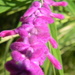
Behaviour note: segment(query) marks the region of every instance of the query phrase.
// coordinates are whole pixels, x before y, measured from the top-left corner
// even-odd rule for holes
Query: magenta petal
[[[17,51],[12,51],[11,55],[13,59],[15,62],[22,63],[23,61],[24,59],[25,61],[25,56],[19,52]]]
[[[38,48],[37,51],[36,51],[32,54],[31,61],[32,61],[38,65],[43,65],[43,64],[46,59],[45,53],[43,49],[41,47],[38,51]],[[42,49],[42,50],[41,51],[41,49]],[[39,58],[39,56],[40,56],[40,57]]]
[[[31,75],[37,75],[35,74],[40,75],[44,75],[43,71],[42,70],[39,65],[36,64],[30,61],[26,60],[24,63],[25,67],[26,65],[27,71],[28,69],[31,73]]]
[[[50,24],[54,23],[54,19],[52,17],[48,16],[39,16],[39,17],[35,19],[34,24],[35,25],[39,25],[37,26],[43,25],[44,27],[44,24],[50,23]]]
[[[24,22],[29,23],[31,23],[29,22],[33,23],[34,17],[27,17]]]
[[[62,2],[54,2],[53,1],[52,6],[64,6],[64,7],[68,5],[68,3],[64,1],[60,1]]]
[[[44,0],[44,2],[50,5],[51,7],[51,5],[54,6],[64,6],[64,7],[68,5],[68,3],[64,1],[58,2],[56,2],[52,0]]]
[[[43,24],[43,27],[42,25],[40,26],[36,26],[36,28],[38,32],[38,34],[36,35],[38,39],[44,42],[44,43],[48,42],[50,36],[49,29],[46,24]]]
[[[33,52],[32,57],[37,59],[37,57],[38,59],[40,55],[40,58],[43,52],[44,54],[44,50],[42,45],[38,44],[33,47],[35,51]]]
[[[49,39],[49,35],[50,36],[48,33],[44,33],[40,34],[40,32],[37,36],[38,39],[45,43],[47,43]]]
[[[49,10],[50,10],[51,13],[50,7],[48,6],[49,5],[44,2],[43,5],[43,7]]]
[[[26,44],[22,42],[15,42],[11,44],[10,48],[13,50],[22,51],[28,48],[29,46],[29,44]]]
[[[32,4],[32,6],[39,8],[41,7],[41,3],[38,1],[34,1]]]
[[[50,14],[51,12],[49,9],[42,7],[39,9],[41,13],[45,15],[45,16]]]
[[[27,16],[31,16],[40,6],[41,8],[41,6],[40,2],[36,1],[32,3],[31,7],[27,10],[23,16],[26,17]]]
[[[43,19],[39,16],[39,17],[34,20],[34,25],[36,26],[40,26],[44,24],[46,22],[41,20]]]
[[[62,69],[62,67],[59,61],[50,53],[48,53],[47,56],[56,69]]]
[[[57,48],[58,46],[58,45],[56,41],[57,40],[54,40],[51,36],[49,40],[53,48]]]
[[[32,24],[28,25],[30,24],[22,24],[21,28],[22,28],[27,31],[30,31],[33,27],[34,29],[34,25]]]
[[[44,0],[45,3],[49,5],[51,4],[52,1],[53,3],[53,0]]]
[[[51,13],[50,16],[60,19],[64,19],[64,15],[55,13]]]
[[[52,17],[44,16],[40,16],[40,18],[43,18],[41,19],[50,24],[54,23],[54,19]]]
[[[28,36],[28,31],[29,31],[35,26],[33,24],[29,25],[30,24],[21,24],[23,25],[14,30],[16,34],[19,34],[21,38],[24,38]]]
[[[20,70],[19,66],[16,64],[11,60],[11,61],[6,62],[5,67],[9,72],[15,72],[15,73],[19,71],[17,70]]]
[[[32,75],[37,75],[35,74],[40,75],[44,75],[44,73],[40,67],[41,66],[36,65],[35,63],[31,63],[32,69],[31,67]]]
[[[28,71],[24,65],[22,64],[18,64],[17,62],[17,64],[13,61],[8,61],[5,65],[6,69],[10,72],[10,75],[31,75],[31,71]]]
[[[17,34],[13,31],[15,30],[7,30],[0,32],[0,37],[4,37],[13,35]]]
[[[31,45],[32,47],[32,44],[36,44],[38,42],[37,39],[36,35],[31,35],[33,36],[29,37],[29,42]],[[33,38],[34,38],[34,39],[33,40]]]
[[[31,30],[34,26],[33,24],[29,24],[23,23],[22,26],[19,27],[15,29],[15,31],[17,34],[23,32],[23,30],[25,34],[26,32]]]
[[[19,28],[21,29],[18,30],[18,34],[23,38],[26,38],[24,37],[28,36],[28,32],[24,29]]]
[[[27,24],[32,23],[33,23],[34,17],[23,17],[23,15],[20,19],[20,21],[26,24],[27,22]]]
[[[41,65],[43,64],[46,58],[45,54],[48,52],[48,48],[46,47],[44,43],[42,43],[42,41],[37,40],[37,43],[35,40],[35,44],[33,44],[31,45],[34,51],[32,54],[31,61],[35,62],[36,64]],[[40,57],[39,58],[39,56],[40,56]]]
[[[29,16],[30,16],[38,9],[35,7],[31,7],[25,12],[24,17]]]

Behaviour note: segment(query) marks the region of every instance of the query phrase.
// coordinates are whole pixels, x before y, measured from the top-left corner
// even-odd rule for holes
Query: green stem
[[[62,65],[62,61],[59,48],[57,49],[52,48],[51,50],[53,54],[61,63]],[[54,24],[50,25],[50,27],[51,33],[54,39],[57,40],[57,29],[55,24]],[[61,69],[63,70],[58,70],[60,75],[64,75],[63,68]]]
[[[13,39],[12,39],[8,41],[6,47],[4,55],[4,65],[6,62],[7,56],[9,49],[11,42],[12,44]],[[6,75],[6,71],[4,67],[4,75]]]

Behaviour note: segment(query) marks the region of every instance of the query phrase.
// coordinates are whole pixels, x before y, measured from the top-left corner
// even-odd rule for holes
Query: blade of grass
[[[45,75],[53,75],[51,74],[56,75],[56,72],[54,67],[49,61],[48,71],[47,69],[47,74]],[[52,53],[52,49],[51,51],[52,48],[49,42],[48,43],[47,45],[51,53]]]
[[[13,39],[12,37],[12,39],[8,41],[6,47],[4,55],[4,65],[6,62],[7,56],[10,46],[11,42],[12,44]],[[6,71],[4,67],[4,75],[6,75]]]
[[[66,11],[68,8],[68,11],[72,13],[74,17],[75,15],[75,2],[74,4],[73,0],[62,0],[68,2],[68,5]]]
[[[56,41],[57,41],[57,29],[55,24],[53,24],[49,26],[50,28],[51,34]],[[51,50],[53,54],[61,63],[62,65],[62,59],[61,58],[60,51],[61,50],[52,48]],[[63,68],[61,69],[63,70],[59,70],[59,74],[62,75],[64,75]]]

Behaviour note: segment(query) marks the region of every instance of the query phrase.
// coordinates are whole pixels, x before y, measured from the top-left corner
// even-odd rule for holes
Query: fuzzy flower
[[[44,2],[51,6],[64,6],[64,7],[68,5],[68,3],[64,1],[58,2],[56,2],[52,0],[44,0]]]
[[[44,75],[44,74],[40,67],[34,63],[29,61],[29,60],[22,61],[24,62],[22,64],[18,63],[16,63],[12,60],[10,61],[9,61],[5,64],[5,68],[10,72],[10,75],[37,75],[35,74],[40,75]]]
[[[13,30],[7,30],[0,32],[0,37],[5,37],[17,34],[19,34],[20,38],[16,41],[10,45],[10,49],[12,50],[11,54],[12,60],[7,62],[6,62],[5,66],[6,68],[10,73],[10,75],[37,75],[35,74],[40,75],[44,75],[44,74],[40,66],[43,65],[43,64],[46,59],[46,57],[48,58],[55,68],[60,70],[61,68],[62,70],[62,67],[58,60],[49,52],[49,50],[46,45],[47,42],[51,42],[49,43],[51,44],[53,48],[57,48],[58,46],[58,45],[55,39],[51,36],[50,31],[49,27],[48,29],[48,24],[50,24],[54,23],[54,19],[52,18],[64,19],[64,15],[57,13],[53,13],[49,6],[65,6],[63,7],[67,6],[68,3],[64,1],[60,2],[56,2],[52,0],[43,0],[43,3],[42,3],[38,1],[34,1],[28,10],[25,12],[23,16],[21,16],[20,20],[22,23],[23,24],[19,27]]]
[[[7,30],[0,32],[0,37],[4,37],[8,36],[15,35],[15,32],[12,30]]]
[[[31,38],[30,36],[28,43],[29,41],[28,45],[30,42],[30,44],[29,48],[25,49],[24,48],[21,43],[21,40],[20,42],[18,41],[19,42],[14,42],[11,46],[11,48],[13,51],[11,54],[14,61],[19,62],[21,62],[22,63],[24,59],[25,61],[25,57],[26,58],[35,63],[38,65],[42,65],[44,62],[47,56],[52,63],[57,69],[61,69],[62,67],[58,61],[57,61],[55,57],[54,59],[54,56],[50,53],[48,48],[47,47],[44,43],[41,42],[43,41],[39,41],[36,36],[32,36]],[[18,47],[18,43],[20,43],[19,45]],[[34,39],[32,38],[35,37]],[[25,50],[22,50],[23,49]],[[15,51],[14,52],[14,50],[15,50]],[[20,52],[21,52],[21,53],[20,54]],[[39,56],[40,56],[40,57],[39,58]]]

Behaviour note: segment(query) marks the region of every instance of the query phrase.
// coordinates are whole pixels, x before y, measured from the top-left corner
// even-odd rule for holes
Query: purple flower
[[[13,35],[18,34],[19,34],[20,38],[15,42],[11,44],[10,49],[11,47],[12,53],[11,51],[12,60],[7,62],[5,65],[6,69],[10,72],[10,75],[37,75],[35,74],[40,75],[44,75],[44,74],[41,68],[40,67],[41,64],[42,66],[46,58],[47,57],[57,70],[58,69],[62,69],[62,67],[58,60],[50,53],[48,47],[47,49],[46,43],[49,41],[53,48],[57,48],[58,46],[58,45],[55,39],[51,36],[50,31],[49,27],[48,29],[48,24],[50,24],[54,23],[54,19],[52,18],[64,19],[64,16],[62,14],[54,13],[52,11],[49,6],[65,6],[63,7],[67,6],[67,2],[64,1],[60,2],[56,2],[52,0],[44,0],[43,4],[42,4],[38,1],[33,2],[31,6],[24,14],[20,19],[20,20],[22,23],[23,24],[19,27],[13,30],[7,30],[0,32],[0,37],[4,37]]]
[[[12,51],[11,55],[14,61],[18,63],[21,63],[26,59],[24,55],[17,51]]]
[[[50,5],[51,7],[51,5],[54,6],[64,6],[64,7],[68,5],[68,3],[64,1],[58,2],[56,2],[52,0],[44,0],[44,2]]]
[[[28,59],[34,63],[38,65],[42,65],[44,62],[47,56],[52,63],[58,69],[61,69],[62,68],[61,64],[53,56],[51,53],[50,54],[48,49],[44,43],[42,43],[43,42],[37,39],[35,36],[29,38],[29,42],[30,42],[30,47],[22,51],[22,50],[17,50],[19,48],[15,49],[16,47],[18,47],[18,45],[15,45],[15,43],[13,43],[14,45],[12,45],[12,49],[14,45],[15,45],[14,49],[17,51],[13,51],[11,55],[12,55],[12,57],[14,61],[19,62],[20,63],[21,62],[22,63],[25,59]],[[33,40],[33,37],[35,37],[36,39]],[[21,46],[23,45],[21,45],[21,46],[19,45],[21,48],[20,49],[22,48]],[[18,51],[20,51],[19,53]],[[20,53],[21,52],[21,53]],[[39,57],[40,56],[40,57]]]
[[[52,2],[51,5],[54,6],[64,6],[64,7],[68,5],[68,3],[64,1],[60,2]]]
[[[27,44],[26,44],[22,42],[15,42],[11,44],[10,48],[13,50],[14,50],[22,51],[26,49],[31,45]]]
[[[40,41],[38,42],[35,43],[37,44],[33,44],[32,47],[34,51],[32,55],[31,59],[36,62],[38,59],[39,64],[42,65],[46,58],[47,56],[51,62],[54,66],[55,68],[60,69],[63,67],[61,65],[56,58],[50,53],[48,48],[47,48],[45,44]],[[39,58],[39,56],[40,56],[40,57]]]
[[[62,70],[62,66],[56,58],[50,53],[48,53],[47,56],[51,63],[53,64],[55,68],[60,70],[61,68]]]
[[[14,35],[16,34],[14,30],[5,30],[1,32],[0,33],[0,37],[4,37]]]
[[[34,63],[29,61],[30,60],[25,60],[22,64],[18,63],[16,63],[12,60],[10,61],[8,61],[5,65],[6,69],[10,72],[10,75],[37,75],[35,74],[40,75],[44,75],[44,74],[40,67]]]
[[[25,24],[23,24],[23,25],[14,30],[16,34],[18,34],[23,38],[27,37],[29,34],[28,32],[34,27],[33,25]]]
[[[41,3],[37,1],[33,2],[30,8],[24,13],[24,17],[31,16],[37,9],[41,7]]]
[[[55,13],[51,13],[50,16],[55,17],[53,18],[64,19],[64,15]]]
[[[36,33],[37,38],[45,43],[47,43],[49,40],[51,44],[52,44],[53,48],[57,48],[58,46],[57,42],[52,38],[49,32],[49,29],[47,25],[48,24],[42,23],[42,20],[38,18],[37,20],[36,18],[35,24],[35,28],[37,31],[37,35]],[[42,25],[43,25],[43,26],[42,27]],[[34,30],[34,32],[35,32],[35,31]]]

